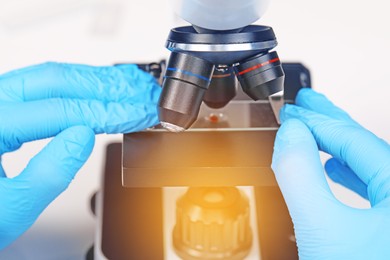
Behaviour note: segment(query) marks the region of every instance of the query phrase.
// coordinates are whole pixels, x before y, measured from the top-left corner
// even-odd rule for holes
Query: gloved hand
[[[282,125],[278,131],[275,143],[272,167],[293,221],[300,259],[390,259],[390,146],[354,121],[343,111],[335,106],[323,96],[309,89],[302,89],[298,94],[295,105],[286,105],[281,112]],[[343,204],[334,197],[328,185],[324,175],[324,168],[321,163],[318,150],[321,150],[333,156],[325,165],[325,169],[331,178],[369,199],[371,205],[371,209],[356,209]]]
[[[49,137],[56,136],[41,152],[34,157],[20,174],[13,178],[7,178],[4,170],[0,166],[0,250],[8,245],[30,227],[49,203],[65,190],[77,172],[88,158],[94,145],[94,133],[121,133],[137,131],[158,124],[156,104],[161,90],[152,76],[138,69],[136,65],[123,65],[112,67],[89,67],[91,66],[51,63],[46,63],[0,75],[0,155],[18,149],[23,143]]]

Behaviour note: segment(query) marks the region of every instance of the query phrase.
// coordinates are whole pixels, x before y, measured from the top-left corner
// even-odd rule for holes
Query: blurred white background
[[[390,2],[383,0],[366,1],[360,0],[333,0],[323,1],[301,0],[272,0],[269,10],[258,23],[272,26],[278,38],[278,54],[285,61],[298,61],[303,63],[311,70],[314,88],[325,94],[335,103],[351,114],[356,120],[390,143],[390,111],[388,107],[390,91],[389,73],[390,53],[390,15]],[[149,62],[167,58],[169,53],[164,47],[169,30],[178,23],[172,11],[169,0],[142,0],[0,0],[0,73],[26,66],[48,61],[79,63],[94,65],[107,65],[119,62]],[[12,245],[0,253],[0,259],[84,259],[85,253],[93,242],[94,230],[94,219],[89,208],[89,199],[93,192],[99,189],[100,175],[103,169],[104,152],[106,143],[122,140],[120,135],[99,135],[93,154],[65,193],[52,203],[28,232]],[[44,140],[24,145],[19,151],[3,156],[4,169],[12,176],[18,174],[28,162],[49,140]],[[354,194],[336,185],[330,184],[336,196],[345,203],[357,207],[368,207],[367,203]]]

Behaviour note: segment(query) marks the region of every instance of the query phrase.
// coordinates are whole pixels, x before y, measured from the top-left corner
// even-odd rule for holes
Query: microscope
[[[274,139],[279,125],[278,112],[283,103],[293,103],[297,92],[302,88],[310,87],[310,73],[301,63],[282,63],[274,49],[278,43],[271,27],[252,24],[262,16],[268,6],[269,0],[175,0],[176,13],[191,25],[173,28],[168,35],[166,46],[170,52],[169,60],[137,65],[142,69],[153,75],[163,87],[158,106],[160,125],[136,133],[124,134],[123,143],[114,143],[107,146],[106,160],[101,189],[92,202],[97,221],[95,245],[90,251],[91,259],[187,259],[191,260],[288,259],[299,259],[291,219],[271,169],[271,163]]]

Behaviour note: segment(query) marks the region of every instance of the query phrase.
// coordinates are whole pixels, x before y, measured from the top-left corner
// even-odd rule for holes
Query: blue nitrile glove
[[[282,125],[278,131],[275,143],[272,167],[274,171],[294,224],[300,259],[390,259],[390,146],[354,121],[343,111],[335,106],[322,95],[308,89],[302,89],[297,96],[296,105],[286,105],[281,112]],[[338,201],[331,192],[324,175],[324,168],[321,163],[318,150],[324,151],[334,156],[326,164],[325,168],[331,178],[351,189],[368,198],[371,203],[371,209],[360,209],[352,208]]]
[[[0,155],[18,149],[23,143],[39,139],[56,136],[38,155],[32,159],[24,170],[17,177],[7,178],[4,170],[0,166],[0,250],[8,245],[30,227],[47,205],[66,189],[76,173],[88,158],[94,145],[94,133],[117,133],[138,131],[158,123],[156,104],[161,90],[152,76],[138,69],[136,65],[124,65],[112,67],[94,67],[83,65],[45,63],[0,75]]]

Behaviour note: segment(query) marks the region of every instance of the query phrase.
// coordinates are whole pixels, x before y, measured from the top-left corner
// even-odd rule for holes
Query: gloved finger
[[[67,188],[77,172],[82,166],[88,158],[92,151],[94,144],[94,133],[88,127],[82,126],[76,126],[65,130],[59,134],[39,153],[32,159],[21,174],[12,179],[4,178],[0,180],[0,196],[1,200],[0,207],[0,249],[4,247],[14,240],[30,227],[46,207],[52,201]]]
[[[321,114],[326,115],[332,118],[337,119],[348,121],[352,123],[352,122],[357,124],[345,111],[341,109],[336,106],[328,99],[324,95],[317,92],[309,88],[302,88],[298,93],[296,97],[295,103],[299,106]]]
[[[374,205],[389,195],[390,187],[390,180],[387,175],[390,171],[390,146],[384,140],[380,139],[366,129],[351,123],[340,120],[336,120],[324,115],[293,105],[286,105],[281,110],[281,117],[285,120],[289,118],[295,118],[300,120],[306,124],[315,138],[320,149],[347,163],[348,167],[368,186],[368,194],[372,205]]]
[[[308,221],[310,222],[317,221],[321,222],[321,216],[327,216],[326,212],[336,200],[331,191],[327,183],[316,143],[308,128],[301,122],[294,119],[284,121],[278,131],[275,142],[272,163],[272,168],[287,205],[290,213],[295,225],[304,225]],[[322,223],[318,223],[320,227]]]
[[[368,199],[367,189],[367,185],[364,183],[362,181],[349,167],[338,160],[339,159],[332,158],[327,161],[325,165],[325,169],[328,175],[334,182],[338,183],[360,195],[362,198]]]
[[[160,96],[161,88],[153,77],[149,74],[139,69],[136,65],[132,64],[117,66],[96,67],[84,65],[48,62],[48,63],[41,64],[9,72],[0,76],[0,100],[10,102],[20,102],[53,98],[91,99],[95,99],[107,102],[149,102],[154,99],[154,96]]]
[[[105,103],[95,100],[52,99],[48,99],[21,103],[9,103],[11,104],[0,103],[0,123],[1,121],[0,130],[1,134],[0,145],[0,154],[6,152],[16,150],[22,143],[54,136],[67,128],[77,125],[84,125],[93,129],[95,133],[125,133],[139,131],[157,124],[158,120],[156,103],[136,103],[132,104],[124,103]]]
[[[1,155],[0,158],[0,179],[6,177],[6,176],[5,172],[1,163]]]

